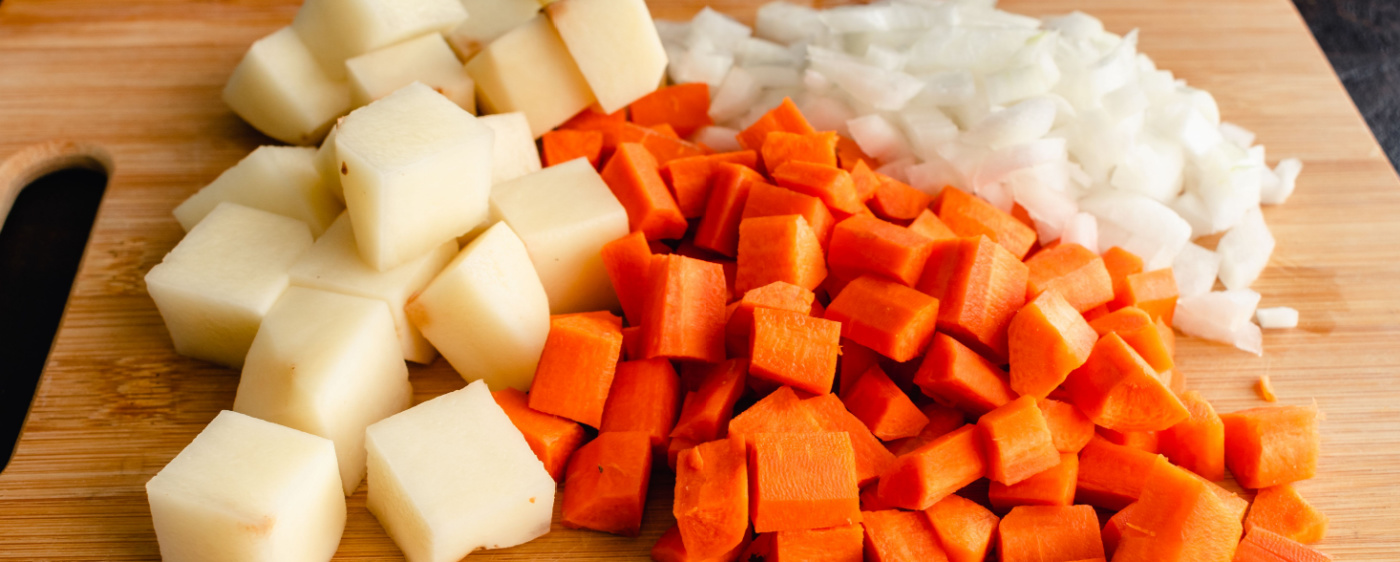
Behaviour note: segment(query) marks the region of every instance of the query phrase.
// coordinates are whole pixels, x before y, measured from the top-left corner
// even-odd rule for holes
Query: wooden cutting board
[[[146,560],[159,557],[142,486],[218,412],[232,405],[238,373],[174,355],[167,335],[141,280],[183,234],[169,213],[175,205],[265,140],[220,103],[220,88],[251,41],[292,20],[295,0],[5,0],[0,7],[0,216],[16,191],[41,172],[76,164],[109,169],[110,181],[69,305],[14,458],[0,477],[0,559]],[[1289,0],[1007,0],[1002,6],[1034,15],[1079,9],[1100,16],[1115,33],[1142,28],[1141,49],[1165,68],[1216,95],[1225,118],[1257,132],[1272,161],[1294,155],[1307,163],[1298,191],[1287,205],[1264,211],[1279,243],[1269,268],[1257,285],[1265,306],[1293,306],[1302,312],[1299,329],[1267,332],[1263,358],[1183,337],[1179,361],[1191,387],[1201,390],[1222,413],[1263,404],[1251,389],[1260,374],[1270,374],[1282,404],[1317,403],[1326,414],[1320,474],[1299,489],[1332,518],[1331,532],[1321,548],[1342,560],[1394,560],[1400,554],[1400,388],[1392,382],[1400,367],[1400,182]],[[474,555],[474,559],[557,560],[645,559],[655,538],[670,524],[671,479],[657,477],[642,537],[631,539],[561,528],[523,547]],[[364,487],[352,497],[340,559],[394,559],[400,554],[364,506]],[[464,384],[442,361],[412,374],[419,402]],[[655,16],[686,19],[704,0],[651,0]],[[715,7],[751,22],[757,1],[715,0]]]

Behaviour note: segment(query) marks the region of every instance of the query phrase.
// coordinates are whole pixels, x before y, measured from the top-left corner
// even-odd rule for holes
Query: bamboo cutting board
[[[0,13],[0,217],[19,188],[43,172],[76,164],[106,168],[111,178],[64,318],[13,461],[0,476],[0,559],[148,560],[159,556],[142,486],[233,398],[238,373],[176,356],[141,279],[182,236],[170,212],[175,205],[265,140],[220,103],[220,88],[251,41],[291,21],[296,0],[4,0]],[[1320,474],[1299,489],[1332,518],[1331,532],[1321,548],[1341,560],[1394,560],[1400,554],[1400,388],[1391,385],[1400,357],[1400,182],[1298,15],[1288,0],[1006,0],[1004,8],[1036,15],[1080,9],[1099,16],[1116,33],[1142,28],[1141,49],[1180,77],[1217,95],[1224,118],[1258,132],[1272,160],[1298,156],[1307,164],[1298,191],[1287,205],[1265,210],[1279,245],[1265,276],[1256,284],[1266,306],[1290,305],[1302,311],[1300,329],[1267,332],[1264,358],[1183,337],[1178,359],[1191,387],[1201,390],[1222,413],[1262,404],[1251,389],[1260,374],[1270,374],[1282,404],[1318,403],[1325,414]],[[642,537],[633,539],[561,528],[523,547],[474,555],[474,559],[549,560],[644,560],[655,538],[670,524],[671,479],[655,478]],[[339,554],[341,559],[395,559],[399,553],[364,506],[364,487],[349,500],[349,520]],[[411,375],[420,402],[464,384],[441,360]],[[650,0],[658,17],[687,18],[703,0]],[[751,22],[757,2],[714,0],[715,7]]]

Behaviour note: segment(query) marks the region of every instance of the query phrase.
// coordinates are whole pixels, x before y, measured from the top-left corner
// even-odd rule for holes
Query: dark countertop
[[[1400,161],[1400,53],[1400,0],[1292,0],[1302,15],[1393,165]]]

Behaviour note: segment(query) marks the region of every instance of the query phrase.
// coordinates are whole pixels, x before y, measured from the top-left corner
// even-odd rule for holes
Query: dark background
[[[54,336],[106,181],[102,174],[84,170],[63,171],[37,181],[21,193],[0,230],[0,456],[0,467],[8,460]],[[1400,0],[1293,0],[1392,162],[1400,161],[1400,31]]]

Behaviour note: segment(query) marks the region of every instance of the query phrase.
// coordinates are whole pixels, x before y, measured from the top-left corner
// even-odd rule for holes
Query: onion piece
[[[1249,209],[1239,223],[1221,238],[1216,250],[1221,259],[1219,277],[1228,289],[1246,289],[1259,277],[1266,265],[1275,247],[1275,241],[1266,224],[1259,207]]]
[[[1062,243],[1069,243],[1078,244],[1095,253],[1099,253],[1097,221],[1093,215],[1086,213],[1078,212],[1063,227],[1060,239]]]
[[[1172,267],[1178,290],[1179,297],[1183,298],[1196,296],[1210,292],[1214,285],[1220,269],[1221,256],[1214,251],[1209,250],[1194,243],[1188,243],[1181,250],[1173,262]]]
[[[1295,158],[1288,158],[1279,162],[1271,174],[1275,182],[1261,188],[1260,200],[1262,204],[1276,205],[1284,203],[1292,194],[1296,186],[1296,181],[1302,170],[1302,162]]]
[[[1261,328],[1268,329],[1295,328],[1298,326],[1299,314],[1296,309],[1289,307],[1272,307],[1270,308],[1261,308],[1256,311],[1256,319]]]
[[[1232,345],[1257,353],[1262,352],[1262,345],[1254,345],[1254,333],[1258,331],[1258,326],[1250,322],[1260,300],[1260,294],[1249,289],[1212,292],[1197,296],[1178,299],[1173,319],[1173,326],[1188,335]]]
[[[879,114],[871,114],[846,121],[850,135],[864,153],[882,162],[890,162],[912,155],[909,143],[900,130]]]

